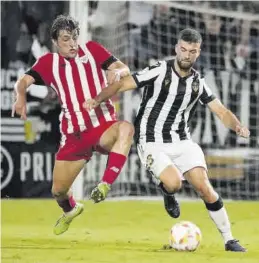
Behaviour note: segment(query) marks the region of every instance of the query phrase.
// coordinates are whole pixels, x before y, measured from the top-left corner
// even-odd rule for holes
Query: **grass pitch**
[[[54,200],[2,200],[1,204],[2,208],[2,263],[77,263],[81,262],[100,263],[165,263],[169,262],[200,263],[239,263],[259,263],[259,202],[231,202],[225,204],[232,224],[232,229],[235,237],[240,240],[242,244],[248,248],[248,253],[239,253],[225,252],[221,237],[209,216],[202,202],[181,202],[181,218],[175,221],[169,217],[164,210],[162,201],[139,201],[103,202],[95,205],[89,202],[85,202],[85,212],[72,222],[69,231],[60,236],[54,236],[52,228],[61,213]],[[200,227],[203,237],[200,247],[194,252],[186,252],[166,251],[161,248],[168,242],[169,231],[171,226],[181,220],[188,220],[194,222]]]

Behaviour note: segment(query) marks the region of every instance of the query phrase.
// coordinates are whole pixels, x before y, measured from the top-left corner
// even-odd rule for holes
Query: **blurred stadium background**
[[[59,141],[58,118],[60,110],[55,93],[47,87],[31,87],[28,96],[28,119],[25,123],[17,118],[10,118],[13,88],[17,77],[33,64],[40,55],[53,50],[49,35],[49,30],[52,20],[60,13],[70,14],[80,21],[81,29],[81,41],[94,40],[100,42],[130,67],[133,72],[159,59],[174,57],[174,47],[178,32],[185,27],[197,28],[202,34],[204,39],[201,56],[196,67],[205,74],[207,82],[215,93],[241,120],[251,130],[251,139],[244,140],[222,126],[216,118],[205,108],[200,106],[192,123],[193,137],[202,147],[206,155],[209,168],[209,175],[214,185],[223,197],[231,199],[259,199],[259,99],[259,21],[258,17],[259,3],[254,1],[210,1],[169,1],[165,2],[145,1],[134,2],[126,1],[40,1],[10,1],[1,3],[1,131],[1,197],[50,197],[51,177],[54,155]],[[115,197],[144,196],[161,196],[150,176],[140,164],[137,156],[135,146],[133,146],[128,163],[114,186],[110,196]],[[106,162],[106,156],[95,155],[92,161],[85,169],[75,184],[78,199],[86,198],[92,188],[100,178]],[[121,98],[114,98],[119,116],[127,120],[133,121],[141,95],[139,91],[125,93]],[[180,194],[185,197],[195,197],[195,193],[186,184]]]
[[[180,261],[205,263],[209,262],[234,263],[238,262],[253,263],[258,262],[259,160],[259,2],[253,1],[112,1],[1,1],[1,158],[2,262],[11,263],[120,262],[145,262],[150,263]],[[232,110],[251,131],[251,136],[249,140],[240,139],[232,132],[224,128],[215,117],[205,108],[200,106],[191,125],[194,140],[202,146],[208,163],[210,179],[217,191],[226,199],[232,199],[236,202],[226,202],[235,235],[250,252],[246,255],[224,255],[222,241],[201,202],[188,202],[196,199],[196,194],[186,183],[178,196],[181,201],[189,200],[181,203],[182,211],[180,220],[189,220],[195,222],[202,229],[203,241],[198,252],[193,254],[177,253],[170,255],[160,249],[163,243],[167,242],[168,231],[174,221],[167,216],[163,208],[161,194],[145,169],[140,165],[135,146],[132,147],[129,159],[122,173],[114,185],[109,197],[113,200],[124,199],[134,199],[126,202],[104,202],[96,206],[87,201],[90,191],[99,180],[106,164],[106,156],[95,155],[74,184],[76,198],[86,202],[86,213],[76,221],[66,234],[59,237],[52,236],[52,227],[60,212],[51,196],[52,171],[55,153],[59,143],[58,117],[60,110],[56,94],[47,87],[32,86],[28,93],[28,120],[24,122],[18,118],[10,118],[13,99],[12,93],[16,79],[32,65],[38,57],[49,51],[54,51],[49,36],[49,31],[52,20],[59,14],[70,14],[80,21],[81,29],[81,41],[94,40],[100,42],[130,67],[133,72],[161,59],[174,57],[174,47],[178,32],[185,27],[192,27],[200,31],[203,37],[202,53],[196,67],[204,73],[207,81],[216,95]],[[113,98],[120,118],[133,121],[140,99],[140,91],[126,92],[120,97]],[[152,201],[134,201],[140,199],[158,199],[160,203]]]

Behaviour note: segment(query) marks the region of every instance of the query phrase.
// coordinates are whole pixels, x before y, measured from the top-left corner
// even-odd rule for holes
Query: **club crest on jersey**
[[[194,79],[191,86],[193,91],[196,92],[198,92],[200,84],[199,79],[195,78],[197,79]]]
[[[79,57],[79,60],[83,63],[87,63],[88,62],[88,58],[85,54],[85,56]]]

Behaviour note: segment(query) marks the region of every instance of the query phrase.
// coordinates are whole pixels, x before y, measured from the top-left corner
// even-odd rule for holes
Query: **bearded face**
[[[182,40],[179,40],[177,44],[175,49],[176,55],[176,60],[179,67],[182,71],[189,71],[199,56],[200,54],[200,43],[194,43],[186,42]]]

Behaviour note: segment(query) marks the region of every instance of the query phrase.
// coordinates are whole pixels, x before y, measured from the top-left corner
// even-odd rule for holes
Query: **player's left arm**
[[[161,71],[161,63],[159,62],[155,65],[153,65],[142,70],[138,72],[136,72],[131,75],[126,76],[120,79],[120,80],[109,85],[100,92],[95,98],[86,100],[83,104],[83,107],[88,111],[93,109],[97,107],[103,102],[107,100],[117,93],[124,92],[128,90],[130,90],[144,87],[148,84],[150,84],[154,82],[158,77]]]
[[[117,81],[118,81],[123,77],[130,75],[130,71],[128,67],[128,66],[123,63],[117,58],[110,53],[107,49],[100,44],[94,41],[89,41],[86,45],[87,47],[93,55],[96,62],[98,64],[102,67],[101,68],[107,72],[107,76],[108,84],[112,84]]]
[[[248,129],[244,126],[243,126],[235,115],[221,103],[221,101],[214,96],[211,90],[204,80],[203,87],[203,91],[199,99],[200,103],[204,105],[208,105],[209,109],[214,113],[215,113],[224,125],[226,127],[235,131],[237,135],[247,138],[249,137],[250,133]]]
[[[137,85],[133,76],[129,75],[129,76],[124,77],[118,81],[113,83],[113,84],[108,85],[108,87],[104,88],[95,98],[86,100],[83,104],[83,107],[87,110],[91,110],[97,107],[103,102],[109,99],[116,94],[122,92],[129,90],[136,89],[137,87]]]
[[[245,138],[248,138],[250,135],[250,131],[246,128],[248,127],[243,126],[235,115],[228,109],[223,105],[219,99],[216,98],[207,104],[210,110],[217,115],[217,116],[227,128],[231,129],[236,132],[236,134]]]

